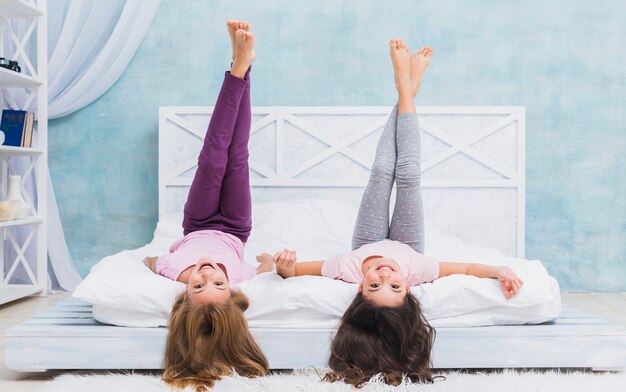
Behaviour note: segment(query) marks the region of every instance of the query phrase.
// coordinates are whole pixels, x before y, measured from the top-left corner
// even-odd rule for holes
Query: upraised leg
[[[396,200],[389,233],[389,238],[407,244],[420,253],[424,253],[424,222],[423,203],[421,191],[421,145],[418,121],[412,97],[417,93],[422,78],[432,56],[432,48],[423,48],[419,51],[414,53],[410,62],[410,84],[412,96],[405,113],[400,113],[398,117],[396,133],[397,159],[396,164]]]
[[[389,209],[391,193],[395,176],[396,158],[396,133],[398,112],[402,112],[407,103],[399,100],[398,105],[394,108],[382,133],[377,147],[375,159],[367,186],[363,194],[353,233],[352,248],[356,249],[366,244],[387,239],[389,235]],[[401,99],[400,91],[404,92],[407,88],[407,80],[410,84],[410,75],[409,71],[410,61],[409,50],[402,40],[392,39],[390,43],[390,55],[393,66],[395,83]]]
[[[252,224],[252,216],[248,158],[249,158],[248,144],[250,135],[251,123],[250,76],[250,66],[244,76],[248,83],[245,89],[240,105],[231,144],[228,151],[228,162],[223,181],[220,208],[220,230],[235,235],[245,243],[250,235]],[[252,49],[255,38],[251,35],[242,35],[241,28],[237,33],[237,45],[236,56],[247,55]],[[242,48],[246,50],[241,54]]]
[[[203,146],[198,159],[198,167],[188,195],[184,210],[183,228],[185,235],[194,231],[206,229],[223,230],[232,223],[225,221],[221,211],[223,199],[231,197],[232,186],[229,181],[224,185],[227,175],[232,178],[235,172],[232,168],[234,163],[230,165],[231,169],[227,171],[229,164],[230,147],[233,140],[242,101],[249,84],[244,78],[254,58],[254,38],[252,34],[243,30],[238,30],[236,33],[237,45],[241,39],[241,55],[237,46],[231,72],[226,72],[223,84],[221,89],[208,127]],[[245,186],[245,192],[249,193],[249,186]],[[240,128],[245,127],[245,121],[243,121]],[[246,112],[249,117],[249,105]]]
[[[388,238],[389,226],[389,211],[390,199],[395,173],[396,151],[396,143],[395,139],[397,116],[397,105],[391,113],[378,142],[375,159],[370,174],[369,180],[362,197],[352,237],[352,250],[356,249],[366,244],[383,240]]]

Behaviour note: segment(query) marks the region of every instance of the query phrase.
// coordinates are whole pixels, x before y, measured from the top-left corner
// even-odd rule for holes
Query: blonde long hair
[[[249,300],[243,293],[231,290],[231,296],[225,303],[198,305],[186,300],[184,292],[178,296],[174,304],[169,320],[169,326],[164,363],[165,367],[162,379],[173,387],[180,388],[191,386],[197,391],[207,390],[220,378],[231,374],[233,369],[241,376],[252,377],[265,376],[268,372],[268,361],[250,334],[244,313],[249,304]]]

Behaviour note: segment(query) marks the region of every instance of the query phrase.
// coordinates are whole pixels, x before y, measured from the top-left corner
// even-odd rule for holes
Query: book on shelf
[[[34,113],[20,110],[15,110],[3,109],[0,124],[0,129],[5,135],[5,140],[3,145],[7,146],[24,147],[31,147],[32,143],[34,123]]]

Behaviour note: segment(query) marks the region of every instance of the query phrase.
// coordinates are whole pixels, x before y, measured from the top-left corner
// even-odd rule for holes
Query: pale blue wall
[[[121,79],[97,102],[71,116],[50,122],[50,168],[71,253],[83,276],[102,257],[126,248],[134,248],[149,242],[157,217],[157,113],[159,105],[212,105],[231,51],[223,23],[230,18],[249,19],[257,36],[258,61],[255,65],[253,105],[390,105],[395,100],[386,45],[390,37],[404,37],[413,48],[426,43],[437,48],[418,105],[519,105],[527,107],[527,258],[540,258],[566,290],[626,291],[626,127],[626,3],[619,1],[556,0],[550,1],[290,1],[184,1],[164,0],[139,50]]]

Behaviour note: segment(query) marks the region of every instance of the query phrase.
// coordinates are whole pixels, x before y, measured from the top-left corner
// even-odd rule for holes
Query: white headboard
[[[462,239],[472,245],[496,248],[508,256],[524,257],[525,215],[525,107],[417,107],[422,137],[422,184],[427,224],[436,224],[439,229]],[[274,201],[308,198],[331,198],[358,205],[362,191],[367,181],[379,136],[392,107],[254,107],[250,143],[250,162],[253,202]],[[159,215],[181,211],[196,168],[197,159],[213,107],[160,107],[159,120]]]

